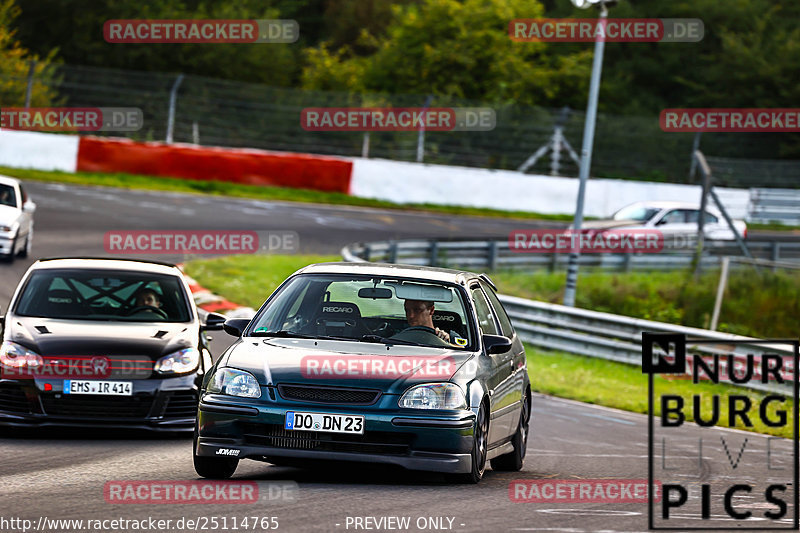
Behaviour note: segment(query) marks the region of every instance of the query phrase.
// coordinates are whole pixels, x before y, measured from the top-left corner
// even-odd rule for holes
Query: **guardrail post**
[[[780,241],[773,241],[771,248],[771,261],[775,262],[779,261],[780,255]],[[773,265],[772,269],[773,273],[776,272],[776,267]]]
[[[363,258],[366,261],[370,261],[371,256],[372,248],[370,243],[366,243],[364,247]]]
[[[177,93],[179,87],[184,78],[184,74],[180,74],[177,78],[172,87],[170,92],[169,101],[168,118],[165,144],[171,144],[173,141],[173,136],[175,117],[175,113]]]
[[[438,252],[438,241],[433,240],[431,243],[430,249],[429,264],[431,266],[437,266]]]
[[[554,252],[551,256],[551,261],[549,266],[550,272],[556,272],[558,265],[558,254]]]
[[[498,242],[493,240],[488,242],[488,257],[487,266],[490,271],[496,270],[498,257]]]
[[[395,263],[397,262],[398,250],[398,245],[397,241],[390,241],[389,254],[389,263]]]
[[[631,268],[631,258],[632,254],[630,253],[626,253],[624,257],[624,259],[622,267],[623,272],[630,272]]]

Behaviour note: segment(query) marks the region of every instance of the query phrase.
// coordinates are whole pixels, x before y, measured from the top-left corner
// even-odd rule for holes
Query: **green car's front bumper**
[[[202,456],[248,458],[268,461],[272,458],[291,459],[313,459],[394,464],[408,469],[452,473],[467,473],[471,471],[471,455],[475,415],[472,410],[444,411],[405,409],[397,407],[397,396],[385,395],[374,405],[342,406],[283,401],[261,401],[206,393],[199,404],[196,454]],[[364,434],[334,433],[284,429],[284,423],[287,411],[365,416]]]

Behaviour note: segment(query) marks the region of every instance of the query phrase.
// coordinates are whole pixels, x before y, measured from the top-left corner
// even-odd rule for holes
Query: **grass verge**
[[[444,214],[546,220],[568,222],[572,220],[572,215],[559,215],[469,207],[426,204],[399,204],[381,200],[354,197],[343,193],[279,187],[247,185],[216,181],[206,181],[115,173],[98,173],[82,172],[74,173],[0,167],[0,174],[27,180],[64,183],[80,185],[117,187],[128,189],[138,189],[216,195],[264,200],[343,205],[402,210],[415,210]]]
[[[638,367],[606,360],[543,350],[527,345],[528,369],[533,389],[545,394],[646,414],[647,410],[647,378]],[[339,256],[296,255],[290,256],[232,256],[187,262],[186,272],[205,287],[235,302],[257,308],[285,278],[298,269],[310,263],[339,260]],[[710,416],[711,399],[715,394],[724,399],[732,394],[747,395],[756,407],[766,395],[749,389],[706,383],[695,385],[686,380],[668,380],[658,375],[655,380],[656,391],[682,396],[686,406],[691,406],[693,395],[700,394],[702,398],[702,415],[705,420]],[[789,428],[769,428],[756,417],[751,428],[744,427],[739,419],[734,427],[782,437],[791,437]],[[727,426],[728,402],[722,401],[720,405],[720,426]],[[792,404],[778,406],[772,402],[768,414],[774,419],[777,406],[791,414]],[[690,409],[684,408],[687,420],[695,420]],[[656,404],[656,415],[660,414],[660,408]]]
[[[323,262],[340,261],[341,257],[336,255],[241,255],[239,256],[227,256],[205,260],[195,260],[185,263],[185,272],[196,280],[204,287],[215,293],[225,296],[228,300],[246,306],[258,309],[275,289],[290,275],[299,269],[313,263]]]
[[[528,357],[528,369],[533,390],[546,394],[638,413],[647,414],[648,407],[647,386],[647,377],[638,367],[601,359],[563,353],[545,351],[526,345]],[[707,382],[695,385],[688,379],[665,379],[659,375],[654,380],[655,398],[663,393],[682,397],[684,402],[683,412],[688,421],[693,421],[692,405],[694,395],[701,395],[701,415],[704,420],[709,419],[712,413],[712,399],[716,394],[720,399],[720,422],[716,425],[787,438],[792,438],[791,426],[777,428],[769,427],[756,415],[758,407],[767,394],[745,388]],[[728,402],[724,399],[733,394],[747,396],[754,406],[749,412],[753,426],[746,428],[737,417],[733,426],[728,424]],[[793,404],[790,399],[784,404],[770,403],[767,413],[771,420],[777,420],[776,409],[785,410],[790,421]],[[661,413],[660,404],[656,400],[654,408],[658,417]]]
[[[708,270],[697,280],[689,270],[662,272],[637,272],[619,273],[591,271],[587,269],[580,272],[576,302],[577,307],[627,316],[708,329],[714,305],[719,278],[719,270]],[[727,287],[721,308],[718,330],[742,335],[766,338],[797,338],[797,318],[800,314],[800,278],[797,271],[772,272],[767,269],[735,268],[730,271]],[[491,274],[501,293],[554,303],[563,302],[564,272],[551,272],[502,271]]]

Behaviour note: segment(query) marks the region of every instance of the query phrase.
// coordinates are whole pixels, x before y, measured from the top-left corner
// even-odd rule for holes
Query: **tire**
[[[489,416],[485,401],[481,405],[478,415],[476,419],[471,457],[471,472],[463,474],[457,474],[456,479],[459,483],[466,484],[476,484],[481,481],[485,471],[487,460]]]
[[[18,257],[23,258],[27,258],[30,254],[32,241],[31,243],[31,234],[29,233],[25,241],[24,246],[20,250],[17,255]]]
[[[11,251],[7,254],[2,255],[2,260],[5,262],[9,263],[13,263],[16,254],[15,252],[17,241],[16,237],[15,237],[11,244],[10,250]]]
[[[196,473],[203,478],[214,479],[229,479],[234,473],[238,465],[239,460],[235,458],[225,458],[198,456],[196,452],[197,448],[197,434],[195,429],[195,434],[193,440],[193,462]]]
[[[521,471],[526,453],[527,441],[529,433],[529,424],[531,411],[530,406],[531,401],[530,396],[526,396],[524,403],[517,430],[512,439],[512,443],[514,450],[510,453],[499,456],[491,460],[492,469],[498,471]]]

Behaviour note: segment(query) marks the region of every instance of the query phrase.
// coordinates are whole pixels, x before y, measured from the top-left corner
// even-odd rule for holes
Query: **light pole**
[[[582,226],[586,184],[590,172],[593,145],[604,48],[605,24],[608,13],[606,5],[614,5],[617,0],[571,0],[574,5],[580,8],[587,8],[594,4],[600,7],[600,13],[599,24],[603,29],[596,32],[592,72],[585,120],[579,177],[579,185],[576,209],[573,225],[573,233],[579,235]],[[578,271],[579,247],[573,247],[570,254],[569,258],[563,304],[567,306],[574,306]]]

